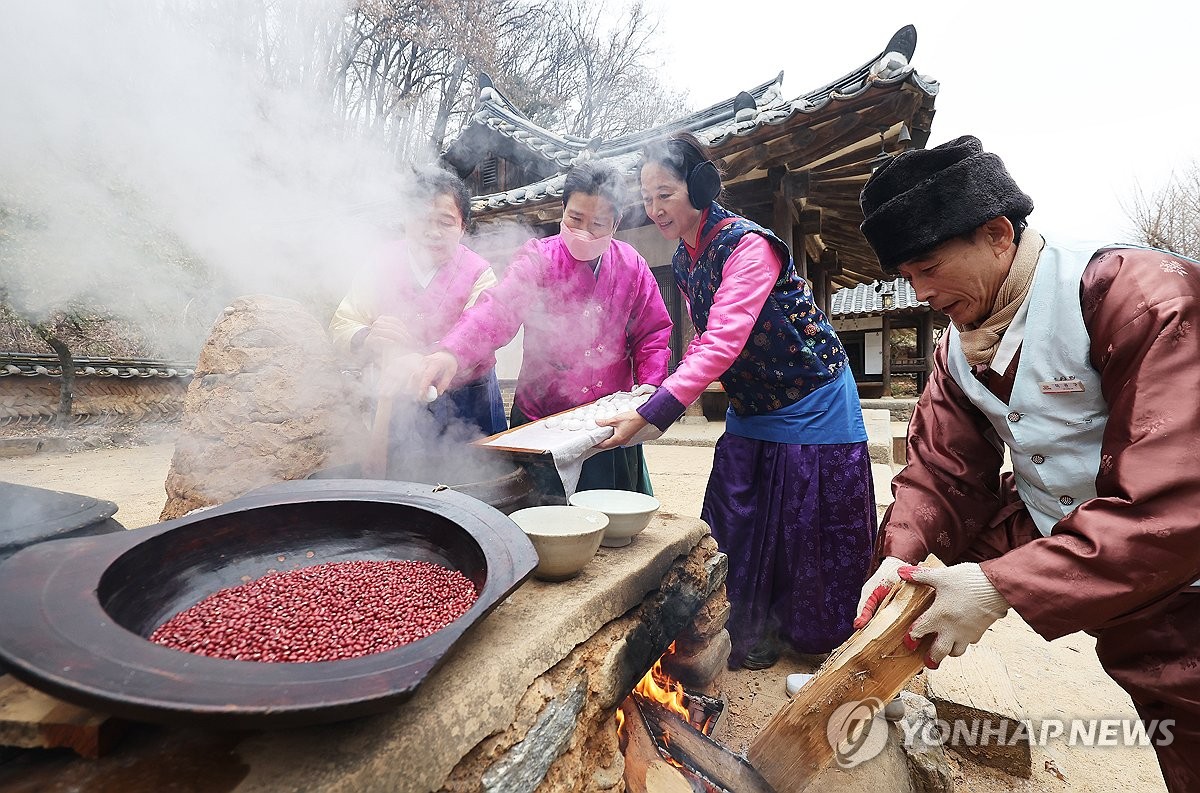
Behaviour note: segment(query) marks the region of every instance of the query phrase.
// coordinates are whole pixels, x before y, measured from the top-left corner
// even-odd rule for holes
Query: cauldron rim
[[[239,728],[293,726],[338,720],[383,710],[407,698],[444,659],[462,635],[524,581],[537,565],[536,551],[518,527],[497,510],[467,495],[418,483],[347,480],[293,481],[257,490],[229,503],[174,520],[129,532],[47,542],[23,550],[0,566],[0,592],[8,617],[0,627],[0,657],[16,677],[63,699],[140,720]],[[312,502],[367,502],[432,512],[459,525],[479,544],[487,565],[487,576],[476,603],[461,617],[428,638],[385,652],[347,660],[307,663],[262,663],[213,658],[174,650],[153,643],[117,623],[101,603],[98,588],[101,577],[120,558],[139,545],[206,522],[251,511]]]

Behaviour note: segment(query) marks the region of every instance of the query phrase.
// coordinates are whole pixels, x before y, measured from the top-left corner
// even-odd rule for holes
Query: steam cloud
[[[143,322],[147,311],[177,311],[197,296],[217,310],[232,295],[262,291],[293,297],[322,296],[332,304],[345,290],[354,267],[379,240],[383,224],[402,215],[408,186],[390,153],[369,140],[346,134],[322,86],[311,32],[344,13],[342,0],[295,0],[278,6],[234,0],[171,2],[167,0],[68,0],[50,3],[8,3],[0,17],[0,251],[0,285],[38,318],[78,300]],[[286,15],[267,60],[251,18],[256,13]],[[210,313],[198,330],[206,332]]]

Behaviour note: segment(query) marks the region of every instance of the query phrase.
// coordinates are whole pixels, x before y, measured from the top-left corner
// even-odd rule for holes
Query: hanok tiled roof
[[[81,357],[74,359],[76,377],[94,376],[98,377],[139,378],[190,378],[194,372],[194,364],[146,359],[121,359]],[[17,353],[0,353],[0,377],[11,376],[33,377],[38,376],[62,377],[62,367],[57,357],[52,355]]]
[[[776,77],[742,94],[676,120],[666,127],[656,128],[627,135],[603,143],[570,135],[560,135],[542,127],[526,117],[498,90],[489,85],[481,89],[478,106],[470,124],[451,144],[443,156],[444,160],[463,171],[469,171],[475,164],[480,151],[472,149],[473,140],[478,134],[478,127],[493,130],[564,171],[586,150],[589,156],[610,157],[637,150],[646,142],[669,130],[702,128],[735,118],[740,106],[761,104],[768,105],[779,101],[783,71]],[[511,203],[521,203],[527,196],[512,199]]]
[[[913,310],[929,310],[929,304],[918,300],[916,295],[910,284],[904,278],[897,278],[893,280],[859,285],[852,288],[843,288],[833,293],[830,300],[830,314],[832,318],[850,318],[854,316],[865,316]],[[892,294],[892,304],[891,308],[884,308],[884,294]]]
[[[639,152],[646,142],[681,129],[689,130],[711,147],[714,157],[721,158],[772,139],[798,124],[815,125],[855,111],[876,96],[883,102],[887,94],[908,89],[927,100],[925,123],[909,130],[915,145],[923,145],[929,134],[927,122],[932,116],[931,104],[938,91],[938,82],[919,75],[907,62],[911,53],[895,53],[892,46],[907,36],[915,48],[915,31],[910,25],[897,33],[885,51],[835,81],[793,99],[782,99],[782,73],[747,92],[662,126],[603,142],[552,133],[526,118],[496,90],[488,86],[481,91],[480,105],[471,124],[449,147],[442,158],[463,172],[473,167],[468,149],[477,151],[481,128],[493,130],[523,146],[545,161],[552,173],[531,183],[508,191],[478,196],[472,200],[472,211],[482,219],[489,216],[560,200],[567,168],[580,156],[604,158],[631,174],[636,166]],[[901,127],[898,123],[888,123],[884,130]],[[872,127],[867,127],[870,137],[880,134]]]

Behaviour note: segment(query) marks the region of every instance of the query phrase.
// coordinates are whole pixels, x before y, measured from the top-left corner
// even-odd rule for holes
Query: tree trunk
[[[48,329],[43,326],[35,326],[36,333],[55,351],[59,359],[62,371],[59,393],[59,402],[54,427],[61,428],[66,427],[72,418],[73,406],[75,371],[73,356],[68,346]]]
[[[440,153],[443,146],[450,115],[456,98],[464,78],[467,65],[466,59],[461,57],[456,60],[451,74],[447,80],[440,100],[431,138],[434,150]]]

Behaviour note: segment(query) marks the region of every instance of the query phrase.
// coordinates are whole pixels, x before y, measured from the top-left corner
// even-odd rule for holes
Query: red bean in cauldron
[[[304,662],[342,660],[387,651],[433,634],[465,613],[478,597],[472,582],[459,572],[433,563],[407,560],[333,562],[291,571],[272,573],[254,581],[219,591],[171,618],[153,632],[149,640],[175,649],[225,659],[267,662]]]

